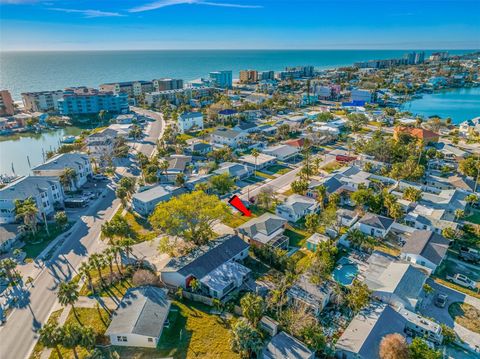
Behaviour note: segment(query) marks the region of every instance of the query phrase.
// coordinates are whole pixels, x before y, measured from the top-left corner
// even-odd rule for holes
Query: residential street
[[[148,133],[147,136],[142,139],[138,146],[136,146],[136,150],[144,154],[148,157],[150,157],[155,153],[157,140],[162,137],[163,133],[165,129],[165,122],[161,113],[140,108],[136,107],[131,107],[132,111],[140,115],[154,119],[155,121],[149,123],[147,129]]]
[[[107,189],[106,197],[101,199],[95,206],[89,209],[88,213],[84,216],[74,225],[64,243],[50,260],[45,263],[40,264],[43,268],[35,279],[33,287],[29,292],[25,292],[23,300],[17,302],[17,308],[13,310],[4,326],[0,328],[0,359],[12,359],[27,358],[32,350],[37,338],[37,331],[48,318],[56,302],[56,288],[60,281],[71,278],[76,275],[76,270],[82,261],[86,260],[91,254],[102,250],[106,246],[99,238],[102,223],[111,218],[119,207],[120,203],[115,197],[113,189]]]

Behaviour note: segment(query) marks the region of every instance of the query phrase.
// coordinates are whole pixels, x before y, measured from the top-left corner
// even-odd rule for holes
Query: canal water
[[[403,104],[402,109],[427,118],[431,116],[440,116],[442,119],[450,117],[455,125],[465,121],[480,116],[480,87],[470,88],[439,91],[431,94],[424,94],[422,98]]]

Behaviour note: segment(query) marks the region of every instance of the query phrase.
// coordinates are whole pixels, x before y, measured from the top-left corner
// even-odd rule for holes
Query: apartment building
[[[241,70],[239,74],[239,78],[241,83],[254,83],[258,82],[258,71],[254,70]]]
[[[16,221],[15,204],[16,199],[22,201],[31,198],[35,201],[38,211],[37,216],[39,220],[43,220],[44,217],[48,217],[55,212],[55,205],[58,203],[63,205],[64,199],[64,194],[58,178],[50,176],[26,176],[20,178],[1,189],[0,190],[0,224],[12,223]]]
[[[63,115],[95,114],[103,110],[106,111],[116,113],[122,113],[128,111],[128,94],[122,92],[118,93],[108,92],[102,92],[95,89],[83,87],[65,89],[63,95],[64,96],[57,101],[59,113]]]
[[[63,96],[63,90],[57,90],[53,91],[29,92],[21,94],[25,110],[29,112],[54,112],[58,111],[58,102]]]
[[[183,87],[183,80],[181,79],[161,78],[159,79],[155,79],[151,82],[153,82],[154,91],[162,91],[171,90],[182,89]]]
[[[218,71],[210,72],[209,75],[210,82],[212,86],[222,88],[232,88],[232,71],[228,70],[224,70],[222,71]]]
[[[0,93],[0,116],[9,116],[14,115],[14,106],[12,98],[9,91],[7,90],[1,90]]]
[[[130,97],[137,97],[148,92],[154,91],[154,86],[153,81],[145,81],[142,80],[138,81],[133,81],[112,83],[100,84],[99,88],[101,92],[111,92],[115,94],[119,94],[122,93],[126,94]]]

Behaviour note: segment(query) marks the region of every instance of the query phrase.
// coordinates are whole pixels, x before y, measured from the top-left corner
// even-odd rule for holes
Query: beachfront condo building
[[[183,80],[181,79],[161,78],[159,79],[155,79],[152,81],[154,86],[154,91],[162,91],[171,90],[182,89],[183,87]]]
[[[239,74],[239,79],[241,83],[254,83],[258,82],[258,71],[254,70],[241,70]]]
[[[212,86],[222,88],[232,88],[232,71],[228,70],[229,71],[218,71],[210,72],[209,75],[209,79]]]
[[[96,114],[103,110],[114,113],[123,113],[128,111],[128,95],[121,92],[117,94],[110,92],[102,92],[92,88],[82,87],[64,89],[65,90],[62,98],[57,101],[59,113],[62,115]]]
[[[128,97],[134,98],[140,96],[145,93],[154,91],[154,85],[153,81],[145,81],[132,81],[124,82],[110,83],[100,84],[99,88],[101,92],[111,92],[115,94],[123,93],[128,95]]]
[[[25,110],[29,112],[54,112],[58,111],[58,100],[62,98],[63,94],[63,90],[56,90],[54,91],[28,92],[21,94]]]
[[[258,81],[270,81],[275,79],[275,72],[272,70],[268,70],[270,71],[264,71],[258,72]]]
[[[0,93],[0,116],[9,116],[14,115],[14,106],[12,98],[8,90],[1,90]]]

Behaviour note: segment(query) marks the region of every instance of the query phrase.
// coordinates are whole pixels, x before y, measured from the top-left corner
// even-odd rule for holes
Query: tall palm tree
[[[256,177],[257,167],[257,158],[258,158],[260,154],[258,150],[257,149],[253,149],[251,153],[252,157],[253,156],[255,160],[255,175]]]
[[[96,341],[96,334],[92,327],[83,327],[82,330],[82,334],[80,338],[79,345],[84,348],[88,350],[90,350],[94,348]]]
[[[54,348],[56,351],[59,358],[63,358],[59,346],[63,340],[63,330],[59,327],[57,323],[51,322],[53,323],[46,323],[39,331],[39,342],[44,346],[48,348]]]
[[[161,172],[162,173],[166,175],[167,173],[167,171],[169,167],[169,162],[166,160],[162,160],[164,161],[161,161],[159,165]]]
[[[102,268],[104,265],[104,260],[102,255],[98,253],[95,253],[90,256],[89,262],[97,271],[100,279],[102,283],[105,283],[102,274]]]
[[[135,241],[130,238],[125,238],[120,241],[121,248],[125,251],[125,253],[128,260],[132,250],[132,245],[135,244]]]
[[[85,277],[88,283],[89,288],[93,295],[95,292],[95,290],[93,284],[92,277],[90,272],[92,268],[92,266],[87,262],[82,262],[78,270],[78,271],[81,276]]]
[[[121,266],[119,263],[118,257],[119,257],[122,251],[122,249],[120,245],[113,245],[111,248],[112,253],[114,256],[114,260],[118,271],[121,276],[122,274]]]
[[[64,187],[70,189],[68,190],[72,190],[74,186],[74,182],[77,176],[77,175],[76,171],[72,168],[65,168],[63,172],[60,176],[59,178],[60,182]]]
[[[65,348],[72,349],[75,358],[78,359],[77,347],[80,343],[83,333],[83,328],[77,324],[67,323],[63,328],[64,334],[62,340],[62,344]]]
[[[106,263],[108,264],[110,273],[110,277],[113,277],[113,267],[114,255],[111,248],[108,248],[102,252],[103,255]]]
[[[31,197],[30,197],[22,201],[20,200],[15,200],[15,209],[16,217],[23,220],[25,226],[29,228],[33,235],[37,234],[36,233],[37,225],[37,219],[38,209],[35,200]]]
[[[318,186],[316,190],[317,196],[317,200],[319,203],[322,209],[325,207],[325,203],[327,196],[327,190],[325,186],[325,185],[321,184],[323,185]]]
[[[71,305],[72,309],[77,320],[80,323],[76,309],[74,305],[77,300],[78,300],[79,296],[79,286],[77,282],[71,281],[69,282],[64,282],[60,283],[58,293],[57,291],[57,296],[59,303],[63,306]]]

